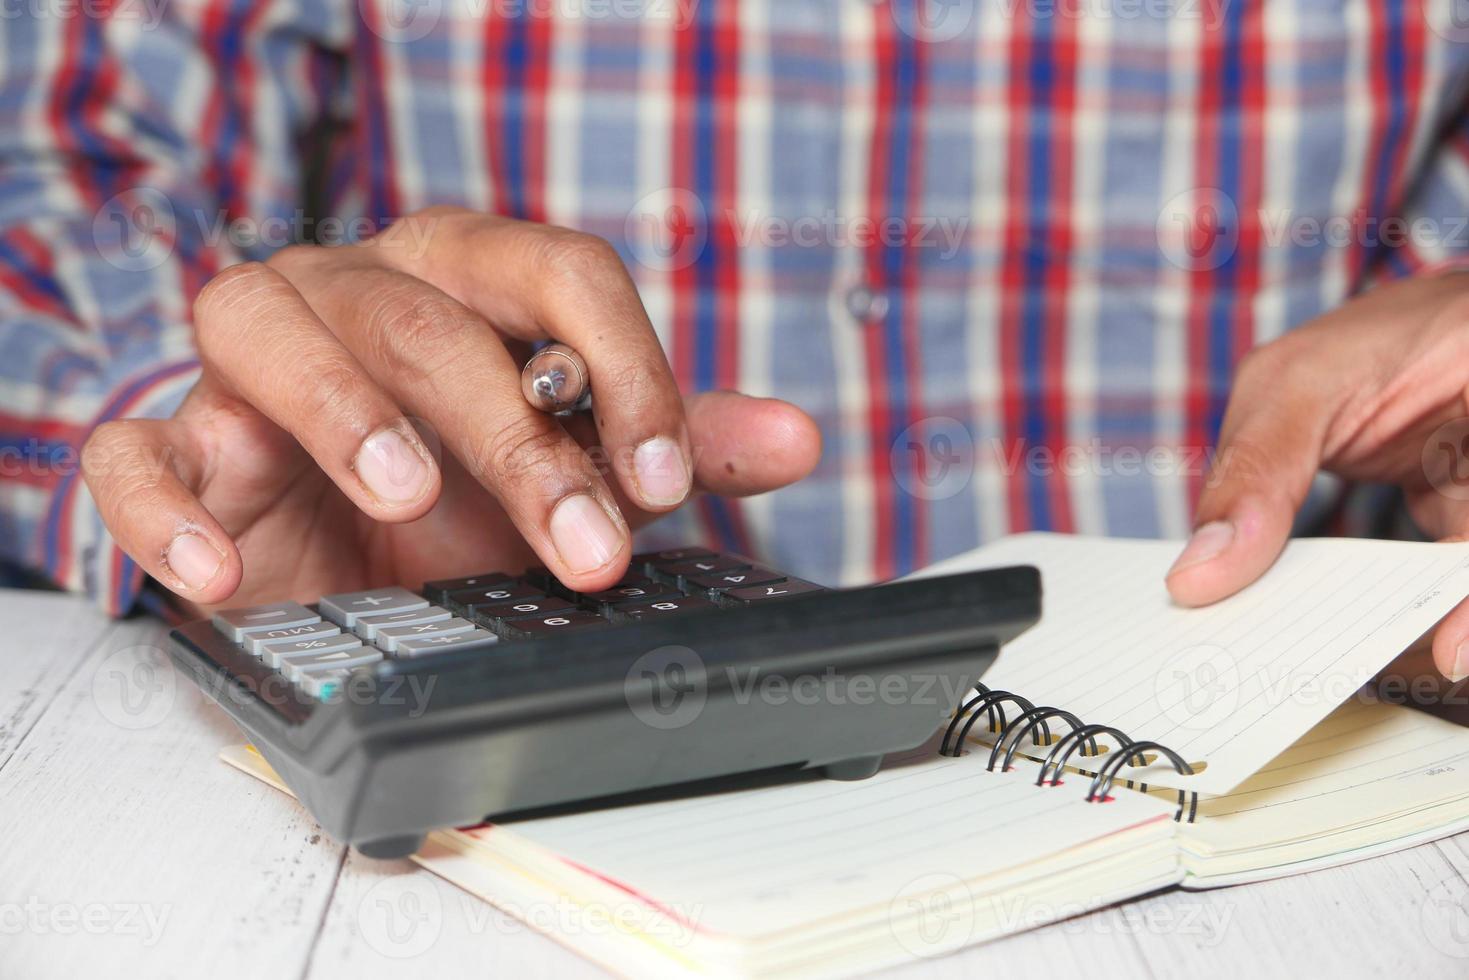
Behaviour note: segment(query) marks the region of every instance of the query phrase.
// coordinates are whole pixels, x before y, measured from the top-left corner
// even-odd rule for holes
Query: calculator
[[[171,632],[173,660],[225,709],[326,832],[373,858],[399,857],[415,852],[429,832],[551,807],[584,805],[766,770],[817,770],[831,779],[859,779],[875,773],[884,755],[917,747],[932,737],[1007,642],[1039,619],[1040,573],[1033,567],[1004,568],[848,589],[825,588],[740,556],[688,548],[636,554],[624,579],[595,594],[569,591],[544,568],[486,572],[407,587],[399,585],[221,611]]]

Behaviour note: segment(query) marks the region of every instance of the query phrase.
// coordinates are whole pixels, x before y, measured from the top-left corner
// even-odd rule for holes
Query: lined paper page
[[[1068,709],[1087,721],[1115,725],[1135,739],[1157,740],[1207,768],[1194,777],[1182,777],[1159,765],[1146,770],[1147,782],[1219,794],[1229,792],[1299,738],[1444,616],[1469,590],[1469,545],[1338,539],[1294,539],[1270,572],[1246,590],[1209,608],[1187,610],[1171,603],[1163,578],[1182,546],[1177,542],[1086,538],[1037,533],[1016,536],[925,570],[924,575],[1028,563],[1043,570],[1043,621],[1009,645],[982,679],[990,688],[1015,692],[1035,702]]]
[[[1151,823],[1163,838],[1171,840],[1175,805],[1139,794],[1122,792],[1108,804],[1088,804],[1079,782],[1044,788],[1034,786],[1035,768],[1026,762],[1010,773],[986,772],[984,752],[953,759],[933,756],[928,746],[922,754],[863,781],[842,782],[824,779],[512,823],[467,835],[508,832],[685,913],[695,913],[700,931],[749,936],[793,928],[849,910],[878,906],[883,909],[926,876],[969,881],[1010,871],[1023,876],[1026,867],[1048,859],[1051,873],[1091,859],[1079,849],[1132,827]]]
[[[1407,707],[1363,702],[1354,698],[1230,794],[1204,801],[1200,808],[1201,822],[1187,831],[1191,847],[1209,855],[1246,851],[1294,842],[1307,847],[1312,839],[1362,827],[1373,840],[1387,840],[1380,826],[1387,821],[1459,801],[1458,820],[1469,816],[1469,729]]]

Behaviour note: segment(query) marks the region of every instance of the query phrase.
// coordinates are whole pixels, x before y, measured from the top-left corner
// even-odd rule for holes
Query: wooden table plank
[[[0,607],[3,611],[4,637],[0,637],[0,745],[0,770],[4,767],[16,747],[87,654],[115,624],[103,617],[85,609],[80,616],[76,597],[47,593],[0,589]]]
[[[241,738],[233,725],[166,661],[162,627],[145,621],[120,625],[83,658],[19,744],[0,775],[0,827],[5,828],[0,873],[0,976],[133,976],[195,978],[206,965],[221,976],[296,977],[304,970],[344,853],[292,801],[219,763],[218,749]],[[74,600],[68,615],[93,615]]]

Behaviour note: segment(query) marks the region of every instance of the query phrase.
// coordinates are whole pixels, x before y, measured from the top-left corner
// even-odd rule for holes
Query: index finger
[[[692,479],[691,451],[682,399],[663,350],[632,281],[615,250],[603,239],[570,230],[466,212],[435,213],[411,220],[436,223],[421,229],[421,250],[381,250],[389,262],[434,285],[483,316],[500,331],[522,340],[552,339],[573,346],[586,361],[594,394],[593,407],[603,447],[610,453],[620,486],[647,510],[661,512],[677,507],[689,495]]]

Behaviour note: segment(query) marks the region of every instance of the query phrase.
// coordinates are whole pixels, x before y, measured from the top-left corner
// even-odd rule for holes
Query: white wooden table
[[[328,840],[293,801],[218,762],[218,750],[241,739],[231,722],[168,664],[163,628],[151,621],[110,622],[74,598],[0,590],[0,977],[352,977],[598,977],[602,972],[559,945],[409,863],[369,861]],[[902,975],[966,977],[1051,976],[1098,977],[1469,977],[1469,834],[1373,861],[1258,885],[1200,893],[1168,892],[904,969]]]

